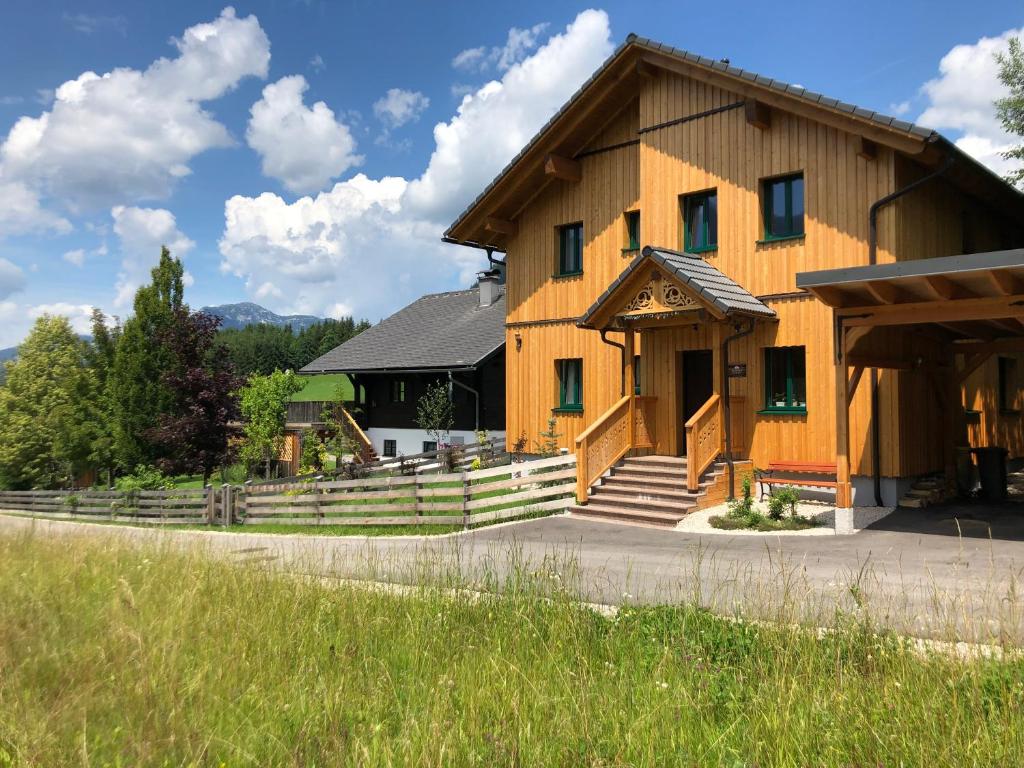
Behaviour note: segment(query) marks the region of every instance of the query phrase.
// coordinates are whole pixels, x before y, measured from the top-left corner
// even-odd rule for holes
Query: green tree
[[[454,406],[446,383],[440,380],[426,387],[424,394],[417,401],[417,411],[415,422],[417,426],[431,436],[440,448],[447,445],[450,440],[450,432],[454,425]]]
[[[91,404],[96,396],[95,374],[88,364],[87,346],[74,332],[66,318],[43,315],[37,320],[27,338],[19,348],[17,361],[7,363],[7,382],[0,392],[0,480],[9,487],[22,489],[66,487],[72,484],[77,474],[88,468],[96,424],[91,418]]]
[[[183,267],[179,260],[171,256],[167,248],[163,248],[158,265],[152,271],[152,282],[136,291],[133,316],[126,321],[117,343],[107,388],[109,399],[114,454],[122,468],[132,468],[138,465],[153,465],[159,458],[159,447],[147,437],[158,424],[162,415],[170,413],[176,398],[165,380],[176,364],[173,352],[160,342],[172,326],[177,315],[185,306],[183,299]]]
[[[263,465],[265,478],[270,480],[273,461],[280,455],[283,447],[288,402],[291,396],[302,389],[302,383],[292,371],[276,371],[267,376],[252,374],[239,392],[240,406],[244,428],[244,434],[240,456],[248,466]]]
[[[1024,137],[1024,50],[1020,38],[1010,38],[1008,52],[997,54],[1000,81],[1009,89],[1009,95],[995,102],[998,117],[1007,132]],[[1024,161],[1024,142],[1003,153],[1004,158],[1011,160]],[[1024,181],[1024,165],[1008,173],[1006,178],[1010,183],[1019,184]]]
[[[114,363],[120,328],[116,323],[112,326],[108,325],[106,317],[100,309],[94,308],[92,314],[92,339],[87,348],[87,361],[94,374],[96,386],[96,396],[86,407],[91,408],[91,416],[96,426],[90,452],[90,461],[95,468],[106,471],[108,485],[112,484],[115,464],[114,438],[111,403],[109,395],[108,384]]]

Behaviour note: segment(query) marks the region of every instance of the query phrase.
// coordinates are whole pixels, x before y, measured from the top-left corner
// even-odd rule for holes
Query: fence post
[[[414,483],[413,487],[414,491],[414,497],[415,515],[417,519],[417,524],[422,523],[422,519],[423,509],[422,511],[423,496],[421,496],[421,491],[422,475],[413,471]]]
[[[230,525],[232,496],[230,484],[223,484],[221,488],[221,524],[225,527]]]
[[[316,524],[319,525],[323,523],[323,512],[321,506],[321,499],[324,489],[320,485],[324,478],[323,475],[319,475],[314,478],[313,486],[314,490],[314,503],[317,522]]]
[[[206,507],[207,524],[211,525],[215,523],[216,501],[216,495],[212,484],[208,484],[204,486]]]
[[[468,505],[471,500],[471,494],[469,482],[468,472],[462,471],[463,493],[462,503],[463,521],[463,529],[468,531],[470,524],[470,510]]]
[[[251,479],[245,481],[241,487],[242,495],[242,509],[243,515],[238,518],[238,522],[243,523],[248,514],[248,498],[251,491],[252,481]]]

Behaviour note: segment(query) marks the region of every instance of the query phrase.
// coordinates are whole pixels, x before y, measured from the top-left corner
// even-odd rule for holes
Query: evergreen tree
[[[117,342],[113,365],[108,380],[114,453],[121,468],[133,468],[139,465],[153,465],[160,456],[157,448],[149,437],[163,415],[171,412],[176,398],[165,379],[165,375],[175,373],[172,369],[176,362],[171,351],[161,344],[160,340],[169,330],[183,308],[183,267],[179,260],[171,256],[167,248],[163,248],[158,265],[152,271],[152,282],[136,291],[133,316],[126,321]]]
[[[87,361],[94,374],[96,386],[96,397],[90,402],[82,405],[91,409],[91,417],[96,426],[89,458],[94,468],[105,471],[107,483],[112,484],[115,465],[114,442],[111,401],[109,396],[108,383],[113,369],[120,328],[116,323],[112,327],[108,326],[106,318],[101,310],[94,308],[92,314],[92,341],[87,346]]]
[[[997,54],[999,66],[999,79],[1009,90],[1009,95],[996,101],[997,114],[1006,132],[1024,137],[1024,50],[1020,38],[1010,38],[1008,51],[1004,54]],[[1006,159],[1024,161],[1024,143],[1021,143],[1002,154]],[[1019,184],[1024,181],[1024,165],[1008,173],[1006,178],[1010,183]]]
[[[88,365],[86,344],[75,334],[66,318],[43,315],[38,319],[29,335],[19,348],[17,361],[7,363],[7,382],[0,392],[0,480],[5,486],[18,489],[69,487],[79,473],[87,469],[96,427],[89,405],[97,395],[95,375]]]

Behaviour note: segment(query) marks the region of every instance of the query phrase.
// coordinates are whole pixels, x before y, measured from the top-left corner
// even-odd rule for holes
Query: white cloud
[[[553,36],[531,56],[509,68],[501,80],[490,82],[463,100],[452,120],[435,126],[436,148],[423,175],[412,181],[391,177],[375,180],[360,174],[312,197],[303,197],[290,204],[275,194],[233,197],[225,204],[225,229],[220,242],[222,270],[244,278],[249,296],[282,312],[349,314],[377,320],[427,291],[450,289],[453,283],[468,283],[483,264],[479,251],[441,244],[439,238],[446,225],[485,186],[612,51],[607,14],[599,11],[585,11],[563,33]]]
[[[62,17],[63,21],[77,31],[86,35],[90,35],[102,29],[109,28],[124,36],[127,32],[127,19],[121,15],[100,15],[84,13],[78,13],[74,14],[65,12]]]
[[[194,243],[178,229],[174,215],[168,210],[117,206],[110,211],[114,221],[114,232],[119,237],[122,256],[121,270],[118,275],[116,285],[115,307],[122,308],[130,306],[137,288],[146,282],[153,267],[158,263],[162,245],[166,246],[174,257],[181,259],[193,248]]]
[[[24,288],[25,282],[25,278],[23,270],[15,264],[4,258],[0,257],[0,300],[7,299],[8,297]]]
[[[80,268],[84,265],[86,254],[84,249],[79,248],[65,252],[62,258],[69,263]]]
[[[548,28],[548,23],[540,23],[524,30],[513,26],[509,31],[504,45],[489,48],[482,46],[463,50],[452,59],[452,66],[458,70],[483,72],[493,67],[502,72],[507,70],[524,59],[538,44],[540,36]]]
[[[1009,38],[1024,35],[1024,28],[1008,30],[997,37],[983,37],[975,43],[954,46],[940,61],[938,77],[927,82],[922,88],[922,94],[928,98],[929,104],[917,121],[931,128],[959,131],[962,135],[956,142],[957,146],[1002,175],[1012,169],[1013,163],[1001,157],[1001,153],[1019,141],[1004,131],[995,114],[994,101],[1008,93],[998,78],[998,66],[994,55],[1007,50]]]
[[[902,116],[908,113],[911,108],[911,104],[909,100],[906,100],[901,102],[890,104],[889,110],[892,115],[897,116]]]
[[[309,66],[314,72],[319,73],[326,69],[326,65],[324,60],[318,52],[310,59]]]
[[[7,183],[26,183],[37,195],[52,196],[72,210],[93,209],[127,200],[162,198],[171,193],[177,179],[190,173],[189,163],[194,156],[208,149],[233,144],[227,129],[203,109],[202,103],[221,97],[246,76],[266,77],[270,54],[268,39],[255,17],[237,18],[232,8],[226,8],[216,20],[188,28],[180,39],[171,40],[179,55],[173,59],[158,58],[145,72],[121,67],[102,75],[87,71],[57,88],[51,109],[36,117],[23,116],[15,123],[0,147],[0,175]]]
[[[303,76],[295,75],[283,78],[265,87],[261,100],[253,105],[246,135],[249,146],[261,155],[264,175],[280,180],[288,190],[297,193],[310,193],[320,190],[330,181],[364,159],[355,154],[356,143],[348,127],[335,119],[334,113],[322,100],[306,108],[302,96],[309,86]]]
[[[81,334],[91,333],[91,317],[93,306],[86,304],[73,304],[65,302],[46,303],[29,307],[27,313],[29,318],[34,320],[44,315],[53,316],[62,316],[67,318],[75,332]]]
[[[374,103],[373,108],[376,117],[389,128],[396,128],[418,119],[420,114],[429,106],[430,102],[428,97],[419,92],[394,88],[390,88],[384,96]]]
[[[0,238],[9,235],[48,231],[64,234],[71,231],[72,227],[68,220],[43,208],[37,193],[24,183],[13,181],[5,181],[0,175]]]

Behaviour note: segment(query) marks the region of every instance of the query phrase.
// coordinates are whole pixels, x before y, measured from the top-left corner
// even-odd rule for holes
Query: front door
[[[678,426],[680,437],[680,455],[686,455],[686,441],[684,425],[704,404],[713,394],[713,354],[711,350],[693,350],[679,353],[679,364],[678,368],[681,380],[677,389],[680,398],[679,411],[681,418]]]

